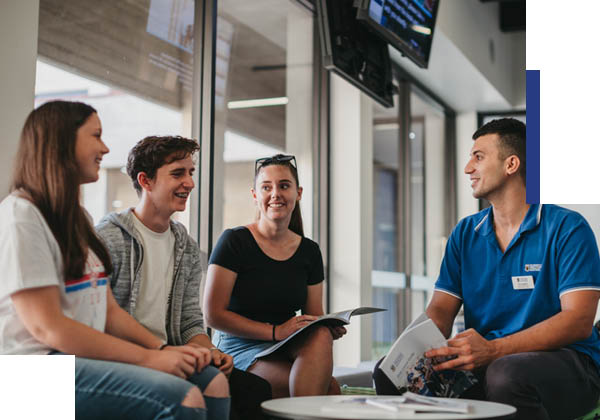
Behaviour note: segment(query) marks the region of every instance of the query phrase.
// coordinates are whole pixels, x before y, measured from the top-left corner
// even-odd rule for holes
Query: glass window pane
[[[445,246],[444,220],[447,207],[445,200],[445,115],[438,105],[412,91],[410,95],[410,126],[406,147],[401,147],[402,139],[399,122],[399,113],[409,111],[396,108],[387,110],[374,103],[374,210],[373,283],[373,305],[387,309],[387,312],[373,314],[373,357],[377,358],[384,355],[401,332],[403,326],[408,324],[425,310],[431,295]],[[400,261],[410,259],[410,272],[400,272]],[[407,185],[407,197],[398,197],[401,185]],[[410,237],[404,236],[401,226],[410,226]],[[402,214],[402,200],[407,200],[408,214]],[[401,155],[400,150],[408,150],[407,156]],[[411,287],[406,287],[409,278]],[[401,220],[407,216],[410,220]],[[406,172],[409,179],[404,179]]]
[[[83,202],[96,223],[106,212],[122,210],[133,205],[138,201],[131,181],[124,171],[128,152],[137,141],[149,135],[191,135],[191,89],[193,65],[193,36],[194,0],[105,0],[101,2],[90,0],[40,0],[39,35],[38,50],[39,56],[36,79],[36,106],[48,100],[56,99],[84,101],[96,108],[103,124],[103,139],[111,151],[103,159],[99,182],[83,186]],[[185,224],[189,224],[187,213],[174,215]]]
[[[398,120],[398,102],[396,97],[394,108],[386,109],[373,101],[373,160],[374,203],[373,207],[374,223],[372,290],[373,305],[388,310],[372,315],[372,358],[378,358],[386,354],[389,348],[398,336],[405,279],[404,273],[399,272],[401,253],[399,218],[399,207],[400,201],[398,196],[401,166],[400,159],[400,136]]]
[[[446,173],[445,116],[441,107],[430,99],[413,90],[410,95],[411,117],[411,144],[413,168],[418,168],[418,175],[413,175],[411,185],[415,191],[411,192],[412,220],[412,246],[411,250],[413,259],[411,282],[412,293],[411,302],[412,319],[421,314],[425,308],[432,294],[434,283],[437,278],[447,239],[444,222],[448,204],[445,197]]]
[[[244,0],[220,0],[217,27],[217,49],[215,113],[215,184],[213,230],[215,243],[224,228],[248,224],[256,218],[256,211],[250,192],[253,183],[255,159],[281,153],[296,155],[299,172],[300,184],[304,188],[301,203],[305,235],[312,238],[313,178],[312,126],[313,76],[313,15],[293,1],[269,0],[251,4]]]

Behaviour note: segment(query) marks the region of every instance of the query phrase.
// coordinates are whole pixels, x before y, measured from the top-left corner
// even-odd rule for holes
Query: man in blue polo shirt
[[[593,324],[600,295],[600,260],[594,234],[583,217],[577,213],[554,205],[528,205],[525,199],[525,125],[514,119],[500,119],[487,123],[473,134],[474,144],[465,171],[470,177],[474,198],[486,198],[492,206],[460,221],[450,236],[432,300],[426,312],[446,337],[450,336],[455,316],[463,304],[466,330],[448,340],[447,346],[427,352],[426,357],[451,356],[456,358],[437,365],[436,370],[450,369],[472,371],[480,382],[463,396],[505,403],[518,407],[517,419],[572,419],[584,414],[596,405],[600,394],[600,337]]]

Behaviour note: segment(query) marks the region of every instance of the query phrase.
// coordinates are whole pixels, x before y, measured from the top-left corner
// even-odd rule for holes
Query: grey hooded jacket
[[[200,305],[200,283],[202,273],[199,248],[197,244],[188,234],[184,226],[177,222],[171,221],[170,225],[175,238],[174,276],[168,302],[166,326],[168,341],[169,345],[182,345],[187,343],[193,336],[206,333],[204,326],[203,314]],[[95,228],[109,250],[114,268],[110,278],[111,287],[116,300],[120,306],[133,316],[135,312],[140,285],[141,269],[144,253],[138,234],[134,226],[132,208],[119,213],[111,213],[104,217]]]

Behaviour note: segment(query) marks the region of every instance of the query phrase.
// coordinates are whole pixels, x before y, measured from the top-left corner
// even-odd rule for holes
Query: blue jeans
[[[197,386],[203,391],[211,381],[220,371],[210,365],[186,380],[160,371],[128,364],[75,357],[75,400],[76,419],[129,419],[133,418],[152,419],[194,419],[205,420],[207,411],[203,408],[182,407],[181,403],[192,387]]]

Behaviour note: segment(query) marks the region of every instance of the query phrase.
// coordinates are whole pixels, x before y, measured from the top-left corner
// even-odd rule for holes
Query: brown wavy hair
[[[138,142],[129,152],[127,164],[127,172],[131,179],[134,187],[138,194],[141,194],[142,188],[138,182],[137,177],[140,172],[145,172],[149,179],[154,179],[159,168],[174,161],[184,159],[189,156],[193,157],[196,152],[200,150],[200,146],[196,140],[177,136],[148,136]]]
[[[80,173],[75,157],[75,146],[78,130],[96,110],[90,106],[80,102],[52,101],[44,104],[31,112],[27,118],[23,127],[12,180],[11,189],[30,201],[39,209],[58,243],[62,254],[64,280],[83,277],[89,248],[102,260],[106,274],[112,273],[112,265],[108,251],[96,234],[94,229],[80,203]]]
[[[261,170],[265,167],[273,165],[277,165],[287,167],[290,171],[296,183],[296,187],[300,187],[297,168],[289,161],[281,161],[276,158],[281,157],[285,155],[278,154],[273,156],[267,163],[261,165],[255,173],[254,184],[256,189],[256,181]],[[304,236],[302,216],[300,206],[298,201],[297,201],[291,216],[290,222],[288,228],[295,233],[303,237]]]

